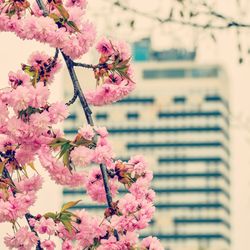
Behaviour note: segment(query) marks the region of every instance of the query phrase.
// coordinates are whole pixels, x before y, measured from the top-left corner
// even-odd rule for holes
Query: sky
[[[213,63],[219,64],[224,67],[228,75],[230,90],[231,122],[231,165],[232,170],[231,174],[232,186],[231,190],[232,194],[232,228],[233,250],[246,250],[250,249],[250,232],[249,228],[250,222],[250,107],[250,55],[244,55],[244,63],[240,65],[238,62],[237,39],[234,31],[216,33],[217,40],[215,44],[208,33],[191,29],[184,29],[174,26],[162,26],[145,19],[137,18],[136,28],[133,33],[130,28],[125,25],[118,29],[113,27],[117,20],[129,22],[134,16],[128,13],[122,13],[114,8],[110,16],[111,11],[107,1],[96,0],[92,0],[89,4],[90,12],[89,17],[95,20],[98,27],[98,37],[102,36],[106,34],[131,41],[150,35],[152,38],[155,49],[163,49],[170,48],[174,45],[180,47],[192,48],[195,44],[198,52],[197,61],[202,64]],[[12,34],[0,33],[0,56],[1,60],[0,87],[7,87],[7,75],[10,70],[14,71],[19,68],[21,62],[26,62],[29,55],[32,51],[39,49],[54,53],[52,49],[39,43],[31,41],[21,41]],[[39,193],[39,202],[33,210],[34,212],[38,208],[43,211],[47,206],[49,211],[58,210],[57,204],[60,203],[60,188],[48,181],[43,191]],[[248,9],[249,5],[247,1],[243,1],[242,10],[236,9],[232,0],[223,0],[218,8],[228,14],[241,14],[244,20],[250,20],[250,15]],[[160,14],[157,1],[150,1],[150,4],[145,4],[146,0],[129,1],[134,7],[144,11],[154,12]],[[58,98],[62,98],[62,87],[63,82],[62,75],[59,74],[51,92],[54,99]],[[247,31],[240,38],[244,44],[245,52],[247,49],[249,35]],[[0,224],[0,249],[4,249],[2,242],[2,233],[7,231],[5,225]],[[170,0],[166,1],[162,1],[162,13],[169,7]],[[47,197],[52,190],[55,195]]]

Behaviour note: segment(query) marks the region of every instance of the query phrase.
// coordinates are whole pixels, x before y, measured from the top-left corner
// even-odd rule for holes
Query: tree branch
[[[74,66],[86,68],[91,69],[95,69],[101,67],[99,65],[85,64],[86,63],[73,62],[73,64]]]
[[[36,250],[43,250],[43,248],[41,246],[41,242],[39,238],[38,234],[35,230],[33,226],[32,227],[29,223],[29,219],[34,218],[35,218],[34,216],[29,213],[26,213],[25,216],[26,219],[28,224],[30,225],[29,226],[31,231],[38,237],[38,241],[36,246]]]
[[[43,248],[41,246],[41,242],[39,236],[35,230],[33,226],[30,225],[29,220],[30,218],[34,218],[34,216],[29,213],[26,213],[25,216],[26,219],[31,231],[36,235],[38,239],[36,247],[36,250],[43,250]],[[15,184],[12,179],[9,173],[9,172],[5,166],[3,169],[2,176],[4,177],[2,178],[9,179],[11,183],[14,186],[12,187],[16,187]],[[15,197],[16,192],[14,189],[13,194]]]
[[[68,69],[68,71],[70,75],[74,89],[74,96],[77,94],[81,103],[81,105],[85,114],[86,119],[88,124],[92,126],[94,126],[93,120],[91,114],[92,116],[92,112],[89,106],[83,93],[77,77],[76,73],[74,69],[74,64],[72,60],[66,55],[61,51]]]
[[[151,19],[158,22],[162,24],[171,23],[184,26],[188,26],[196,28],[205,29],[224,30],[230,28],[250,28],[250,24],[248,23],[243,23],[233,19],[234,18],[227,17],[220,13],[213,11],[212,11],[205,13],[218,18],[225,21],[225,24],[221,25],[215,25],[210,23],[202,24],[197,23],[189,21],[174,19],[171,14],[168,18],[161,18],[155,15],[140,11],[134,8],[126,6],[119,1],[115,1],[114,4],[117,7],[125,11],[131,12],[131,13]]]
[[[74,68],[74,63],[69,56],[65,55],[63,51],[61,50],[60,50],[62,54],[68,69],[72,82],[74,89],[74,96],[71,100],[75,101],[76,97],[76,93],[77,94],[84,112],[88,124],[94,127],[94,123],[92,117],[92,112],[87,102],[80,85],[75,71]],[[106,167],[102,164],[100,164],[100,168],[101,170],[106,194],[107,204],[110,209],[112,209],[112,197],[108,182],[108,176]],[[43,0],[36,0],[37,3],[40,9],[43,11],[44,15],[48,15],[48,12],[43,2]],[[119,236],[116,229],[115,228],[114,233],[114,234],[117,240],[119,240]]]

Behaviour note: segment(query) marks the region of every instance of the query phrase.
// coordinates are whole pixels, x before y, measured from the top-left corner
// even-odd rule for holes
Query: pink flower
[[[45,250],[54,250],[56,246],[54,242],[50,240],[45,240],[41,243],[41,247]]]
[[[66,2],[66,6],[69,7],[76,6],[82,9],[85,9],[87,5],[87,0],[67,0]]]
[[[12,92],[11,96],[10,105],[13,107],[16,112],[26,109],[30,104],[33,98],[32,93],[32,86],[21,86],[23,85],[19,86],[15,89]]]
[[[40,42],[46,43],[55,48],[59,47],[69,56],[73,59],[79,58],[81,56],[86,53],[93,44],[96,34],[94,26],[89,22],[81,18],[81,23],[80,27],[81,33],[70,30],[66,30],[63,28],[59,28],[52,18],[41,16],[39,12],[35,11],[36,15],[23,15],[20,21],[15,15],[10,18],[3,12],[0,19],[0,31],[10,31],[15,33],[20,38],[29,40],[34,39]],[[85,0],[80,0],[78,5],[84,8],[85,4]]]
[[[63,185],[71,187],[75,187],[82,186],[86,181],[86,173],[84,172],[76,172],[74,171],[70,172],[70,170],[64,166],[62,162],[59,161],[51,155],[51,153],[48,147],[42,147],[40,151],[38,152],[39,158],[40,161],[42,165],[49,173],[52,180],[61,185]]]
[[[29,231],[27,226],[25,227],[21,227],[16,233],[14,237],[8,236],[4,237],[4,241],[5,245],[11,249],[15,248],[19,250],[30,250],[34,247],[36,246],[38,239],[36,235],[32,232]]]
[[[50,120],[49,113],[46,111],[41,112],[43,113],[35,113],[30,116],[30,123],[34,128],[36,131],[37,132],[39,131],[41,133],[47,131],[50,124]]]
[[[87,192],[93,200],[97,201],[98,203],[102,203],[106,202],[106,195],[103,182],[102,176],[101,172],[99,168],[93,168],[90,172],[86,186]],[[114,196],[117,192],[118,187],[115,184],[114,179],[110,179],[109,181],[109,185],[112,196]]]
[[[111,43],[110,40],[106,39],[108,38],[103,38],[97,43],[96,48],[96,50],[101,54],[106,56],[110,56],[114,51]]]
[[[92,126],[88,125],[86,125],[86,126],[79,129],[78,132],[84,139],[88,140],[92,140],[95,135],[95,131],[94,131]]]
[[[8,192],[8,198],[7,200],[3,199],[0,197],[0,222],[11,221],[15,220],[24,216],[25,213],[27,213],[29,207],[34,204],[36,197],[34,192],[32,191],[33,192],[23,193],[17,193],[14,197],[12,192]]]
[[[122,235],[120,235],[120,238],[118,242],[117,240],[113,235],[111,236],[107,239],[102,239],[101,241],[101,245],[96,249],[99,250],[125,250],[138,249],[135,247],[138,240],[138,238],[136,234],[131,232],[127,232],[126,234]]]
[[[159,240],[155,237],[150,236],[148,237],[143,239],[141,243],[141,247],[142,247],[149,250],[164,250],[164,249]]]
[[[119,101],[120,100],[125,97],[134,90],[135,86],[135,84],[127,80],[123,80],[119,85],[113,85],[115,84],[111,83],[106,82],[100,86],[94,91],[90,91],[86,92],[86,98],[89,103],[96,106],[100,106],[108,104]]]
[[[6,105],[0,100],[0,129],[4,130],[6,125],[7,125],[7,121],[9,117],[8,118],[9,114],[9,113]]]
[[[103,136],[103,138],[108,136],[108,132],[106,127],[94,127],[94,129],[102,138]]]
[[[77,211],[76,214],[80,223],[77,223],[74,225],[77,230],[76,238],[79,243],[80,250],[81,249],[91,246],[94,242],[95,237],[97,239],[105,236],[107,232],[107,228],[105,225],[105,223],[101,223],[102,218],[92,216],[85,211],[86,210],[80,210],[82,211]]]
[[[55,223],[51,218],[45,219],[43,216],[40,220],[35,223],[35,229],[38,233],[43,234],[53,235],[55,232]]]
[[[36,87],[31,89],[32,99],[29,105],[36,108],[44,107],[47,103],[49,95],[49,90],[47,86],[44,86],[44,84],[40,82],[38,83],[37,83]]]
[[[48,111],[49,112],[50,122],[55,124],[62,121],[68,117],[69,113],[67,106],[63,103],[61,102],[58,102],[51,104]]]
[[[104,38],[97,44],[96,49],[101,55],[99,60],[100,64],[105,66],[94,70],[96,80],[100,83],[100,79],[103,79],[103,84],[99,84],[95,90],[86,92],[86,98],[89,103],[96,106],[100,106],[121,100],[123,98],[126,96],[134,89],[135,85],[134,81],[132,80],[133,76],[133,71],[129,62],[131,56],[128,45],[123,42],[112,42],[105,38]]]
[[[50,57],[46,54],[44,52],[40,52],[36,51],[37,52],[33,52],[30,56],[28,60],[28,63],[34,67],[38,69],[39,69],[42,63],[47,62]]]
[[[119,42],[116,42],[114,46],[116,47],[119,52],[119,53],[121,57],[121,59],[126,60],[131,57],[131,53],[130,48],[126,42],[122,41],[117,41]]]
[[[36,152],[36,145],[33,144],[28,142],[28,144],[24,143],[20,146],[16,152],[15,156],[17,160],[21,165],[26,165],[24,164],[30,163],[34,161],[34,159]]]
[[[154,200],[155,194],[153,190],[151,189],[149,189],[149,183],[143,179],[141,178],[140,178],[134,183],[133,183],[129,189],[129,190],[136,198],[137,199],[141,199],[139,198],[144,197],[150,202],[152,202]]]
[[[39,175],[34,175],[34,176],[30,178],[26,178],[26,177],[22,180],[18,182],[16,182],[16,186],[19,191],[23,192],[38,191],[40,188],[41,190],[43,180],[41,176]]]
[[[127,194],[121,199],[120,200],[118,206],[120,210],[123,214],[128,214],[137,212],[140,208],[139,207],[139,203],[132,194]]]
[[[93,156],[94,150],[90,149],[85,146],[79,146],[75,148],[70,154],[72,160],[75,165],[78,166],[84,167],[90,164],[92,160]]]
[[[148,166],[143,156],[141,155],[137,155],[133,157],[130,157],[132,158],[128,161],[128,165],[129,164],[133,165],[133,171],[138,175],[142,175],[146,170]]]
[[[73,247],[73,243],[72,245],[71,241],[67,240],[65,240],[62,245],[62,250],[71,250],[75,249]]]
[[[22,86],[30,84],[30,80],[29,76],[22,71],[20,70],[18,70],[17,73],[15,73],[11,71],[8,76],[9,76],[9,82],[12,88],[15,88],[19,86],[20,85],[24,85]]]
[[[55,73],[60,69],[61,65],[60,61],[58,58],[55,62],[53,58],[43,52],[37,52],[39,51],[32,53],[30,57],[29,58],[28,63],[31,65],[33,69],[37,70],[37,71],[39,75],[39,79],[36,79],[40,82],[46,83],[46,84],[51,82],[53,79]]]
[[[96,147],[94,150],[93,158],[92,161],[99,164],[104,163],[102,164],[109,165],[112,160],[113,156],[114,158],[114,152],[113,154],[112,148],[110,144],[106,138],[107,137],[99,137],[97,143]]]

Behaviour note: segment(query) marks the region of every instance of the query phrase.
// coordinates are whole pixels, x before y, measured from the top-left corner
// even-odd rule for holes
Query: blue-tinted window
[[[96,113],[95,118],[98,120],[107,120],[108,118],[108,114],[106,113]]]
[[[207,95],[206,97],[205,95],[205,100],[209,102],[218,102],[223,101],[222,97],[218,95]]]
[[[131,113],[133,112],[129,112],[128,114],[127,112],[127,119],[138,119],[139,117],[139,113],[135,112]]]
[[[185,103],[186,101],[186,97],[184,96],[177,96],[173,98],[173,102],[176,103]]]
[[[147,39],[143,39],[137,42],[133,43],[133,60],[136,61],[148,61],[150,59],[151,43],[151,42],[149,38],[145,38]]]
[[[223,103],[228,110],[229,110],[229,105],[227,101],[223,99],[220,95],[216,94],[212,95],[206,95],[204,98],[205,101],[208,102],[219,102]]]
[[[67,118],[69,120],[76,120],[77,119],[77,115],[74,113],[70,114]]]
[[[113,104],[125,103],[128,104],[126,103],[139,104],[144,104],[146,103],[153,104],[155,100],[153,97],[128,97],[130,98],[126,98],[119,101]]]
[[[213,68],[204,68],[196,69],[192,69],[191,72],[192,77],[196,78],[207,77],[218,77],[219,73],[219,68],[215,68],[217,67]]]
[[[185,69],[164,69],[162,70],[144,70],[143,73],[143,78],[147,79],[164,78],[184,78],[185,76]]]
[[[179,234],[155,234],[154,236],[161,240],[168,240],[166,241],[175,240],[173,241],[181,240],[179,241],[188,240],[194,240],[192,239],[199,240],[204,240],[208,241],[213,240],[222,240],[226,242],[230,245],[231,242],[229,238],[226,236],[222,234],[211,233],[195,234],[186,234],[188,233],[183,234],[177,233]],[[141,238],[145,238],[149,236],[150,235],[145,234],[141,234],[140,237]]]
[[[213,68],[189,68],[191,69],[185,68],[187,69],[182,68],[164,69],[156,69],[144,70],[143,73],[143,77],[146,79],[151,79],[170,78],[183,78],[187,77],[198,78],[217,77],[218,77],[220,69],[216,67],[211,67]]]
[[[152,59],[160,61],[185,61],[189,60],[192,61],[195,59],[196,53],[195,51],[190,51],[178,49],[169,49],[171,50],[157,51],[153,51],[151,55],[152,57]]]

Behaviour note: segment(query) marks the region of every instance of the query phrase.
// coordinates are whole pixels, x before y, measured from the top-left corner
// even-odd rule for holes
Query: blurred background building
[[[152,51],[150,39],[146,38],[133,44],[133,54],[137,87],[135,91],[127,98],[112,105],[98,108],[93,114],[97,125],[104,125],[108,128],[112,144],[117,157],[127,161],[131,155],[141,154],[146,156],[151,168],[154,172],[153,188],[156,192],[156,213],[150,227],[143,231],[143,236],[154,235],[160,238],[164,245],[166,250],[230,250],[230,178],[229,121],[228,84],[224,70],[219,65],[202,65],[195,62],[195,51],[189,51],[177,49],[162,51]],[[96,212],[103,213],[104,207],[92,202],[83,189],[79,190],[63,189],[63,201],[82,199],[84,201],[76,208],[86,208]],[[83,114],[80,105],[71,107],[72,112],[65,124],[65,135],[75,135],[82,121]],[[71,88],[65,88],[65,96],[70,99],[72,92]],[[81,78],[85,73],[78,71]],[[88,81],[88,78],[84,77],[84,82]],[[122,195],[124,190],[119,190]]]

